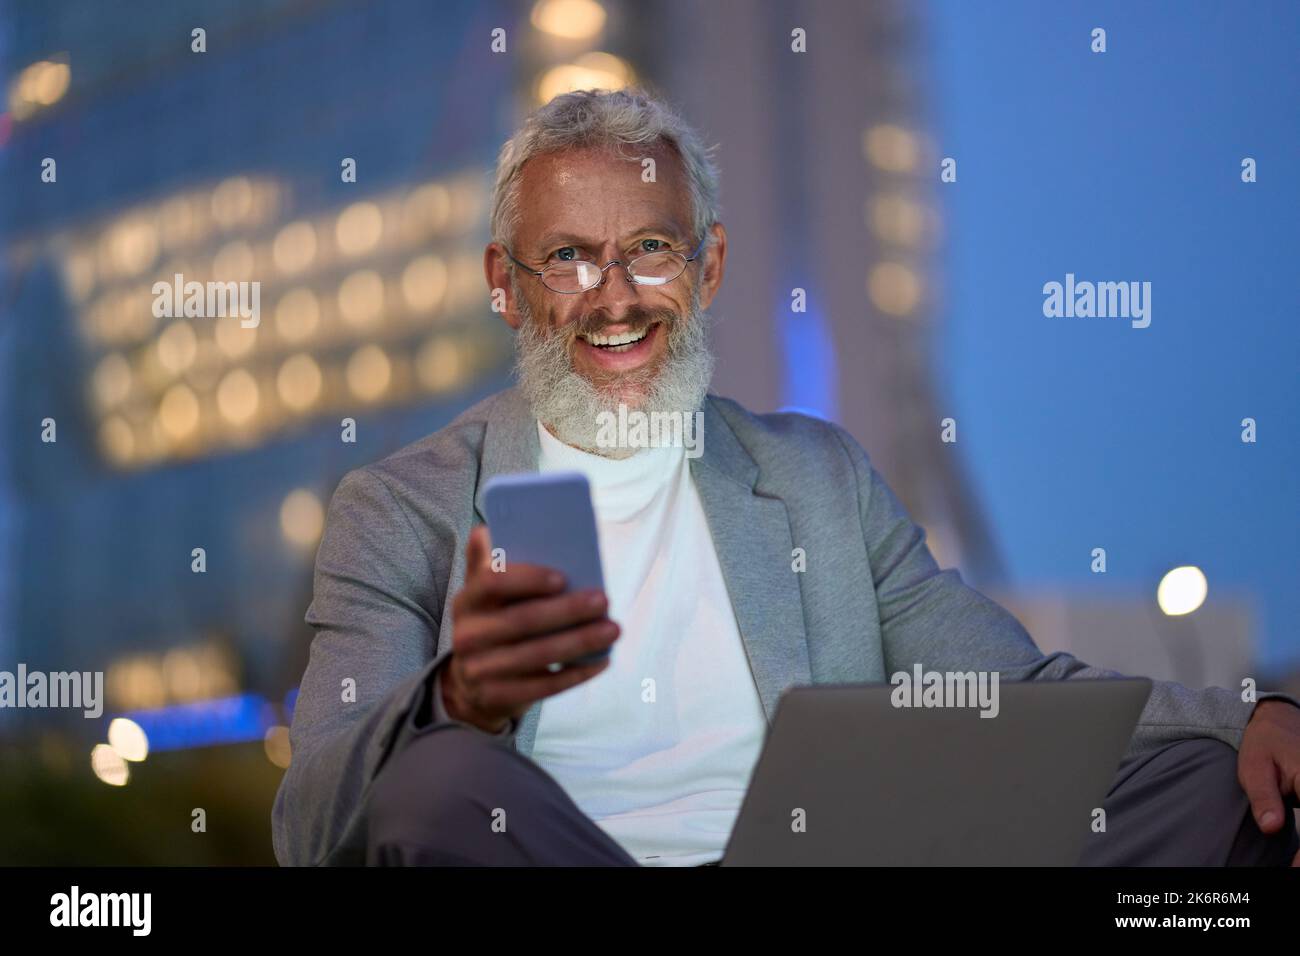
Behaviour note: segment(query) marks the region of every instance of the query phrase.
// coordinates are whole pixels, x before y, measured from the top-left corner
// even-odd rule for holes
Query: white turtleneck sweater
[[[610,617],[623,628],[608,669],[588,681],[543,701],[531,758],[555,778],[577,805],[635,859],[646,865],[692,865],[720,859],[763,743],[766,722],[702,507],[683,448],[644,448],[622,461],[587,453],[560,442],[539,423],[540,471],[581,471],[591,482]]]

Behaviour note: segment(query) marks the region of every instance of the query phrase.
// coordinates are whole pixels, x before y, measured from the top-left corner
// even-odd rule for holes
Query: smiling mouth
[[[577,337],[590,345],[604,351],[617,353],[629,351],[646,338],[657,323],[653,323],[638,331],[620,333],[613,335],[607,335],[596,333],[581,334]]]

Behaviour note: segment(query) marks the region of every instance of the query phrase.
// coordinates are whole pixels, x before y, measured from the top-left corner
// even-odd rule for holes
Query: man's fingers
[[[1239,781],[1250,802],[1254,818],[1262,831],[1269,834],[1276,831],[1282,826],[1284,809],[1278,781],[1278,775],[1272,759],[1265,753],[1254,752],[1241,755],[1239,762]]]
[[[611,662],[607,659],[588,665],[572,665],[561,670],[533,677],[494,683],[480,695],[480,705],[495,712],[507,712],[529,706],[534,702],[557,694],[589,679],[607,668]]]
[[[510,644],[526,639],[546,635],[600,619],[609,607],[603,592],[591,590],[520,601],[490,612],[466,618],[462,627],[463,647],[477,650]]]
[[[499,608],[515,601],[558,593],[565,587],[563,575],[552,569],[530,564],[508,564],[505,571],[493,571],[489,563],[467,573],[464,585],[454,600],[454,606],[458,614]]]
[[[505,571],[494,571],[482,576],[482,580],[476,581],[477,593],[486,606],[499,607],[527,598],[558,594],[564,587],[564,577],[559,571],[538,565],[519,563],[508,565]]]
[[[477,682],[525,678],[537,675],[553,663],[562,663],[608,649],[618,637],[619,627],[613,621],[603,618],[544,637],[537,637],[509,644],[467,658],[464,662],[467,677]]]

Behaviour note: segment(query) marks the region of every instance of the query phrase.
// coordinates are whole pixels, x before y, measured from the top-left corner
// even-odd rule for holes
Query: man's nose
[[[607,309],[612,315],[617,317],[628,308],[638,302],[636,285],[629,278],[626,270],[621,261],[608,267],[604,274],[604,282],[590,294],[594,297],[591,305],[599,305]]]

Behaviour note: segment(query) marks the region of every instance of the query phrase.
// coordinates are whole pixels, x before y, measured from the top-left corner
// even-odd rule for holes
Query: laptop
[[[982,717],[979,707],[928,707],[909,695],[910,706],[895,706],[890,698],[900,692],[892,685],[824,685],[791,688],[782,696],[723,857],[722,866],[1076,866],[1087,839],[1093,834],[1094,810],[1102,805],[1151,689],[1150,679],[1011,682],[998,686],[996,716]]]

